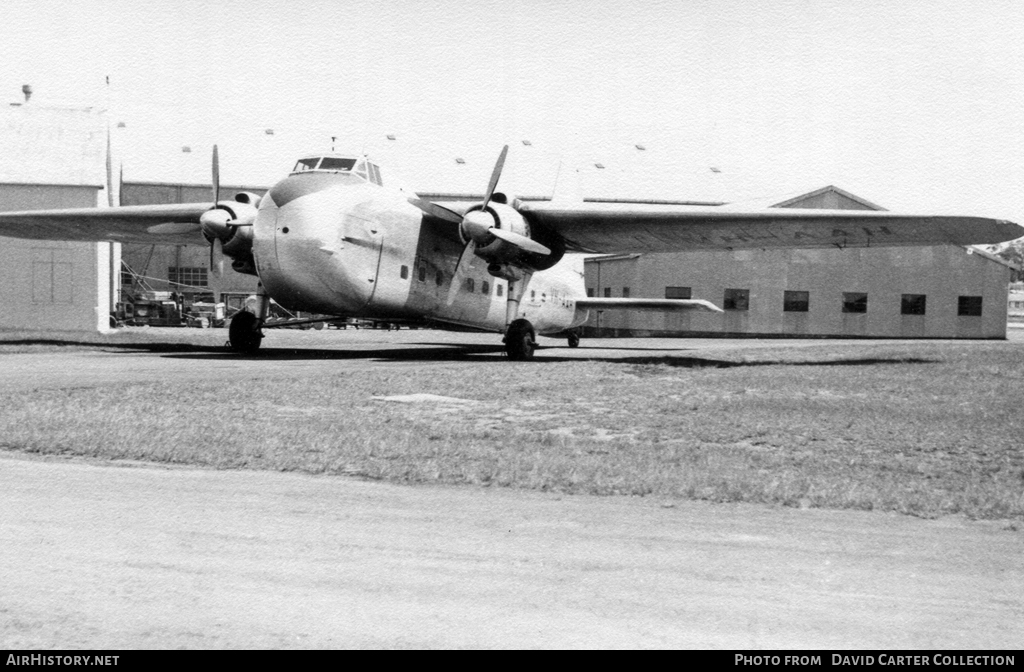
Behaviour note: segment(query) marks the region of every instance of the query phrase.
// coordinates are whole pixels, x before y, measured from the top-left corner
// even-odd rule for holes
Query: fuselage
[[[253,229],[253,252],[259,277],[270,297],[288,309],[326,314],[391,319],[429,320],[500,332],[506,330],[508,281],[489,275],[486,265],[460,237],[456,225],[429,217],[408,201],[410,193],[381,184],[379,169],[370,164],[360,172],[358,163],[347,170],[300,170],[277,183],[261,201]],[[556,334],[586,321],[586,311],[576,309],[575,300],[585,296],[582,257],[568,256],[549,270],[534,272],[514,287],[521,296],[517,317],[529,319],[538,333]]]

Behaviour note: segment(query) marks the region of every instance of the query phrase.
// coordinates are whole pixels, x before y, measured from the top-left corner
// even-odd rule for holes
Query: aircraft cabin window
[[[687,300],[692,299],[692,287],[669,286],[665,286],[665,298],[670,299],[685,299]]]
[[[355,164],[355,159],[332,157],[324,157],[319,167],[320,170],[345,171],[350,171]]]
[[[443,274],[441,270],[436,271],[435,281],[437,285],[437,286],[441,286],[443,284],[444,278]]]
[[[503,286],[499,284],[499,285],[496,286],[496,296],[501,297],[503,296]]]
[[[409,276],[409,270],[408,266],[404,265],[402,265],[400,274],[402,279],[407,279]]]
[[[482,282],[481,289],[481,293],[486,295],[489,294],[490,287],[488,281],[486,281],[486,280]]]
[[[535,290],[531,290],[531,300],[535,300],[536,298],[536,292]]]
[[[425,281],[426,275],[426,267],[424,266],[420,266],[419,268],[418,275],[419,279],[421,282]]]
[[[465,283],[467,291],[469,292],[473,292],[475,287],[475,283],[473,278],[467,278]]]

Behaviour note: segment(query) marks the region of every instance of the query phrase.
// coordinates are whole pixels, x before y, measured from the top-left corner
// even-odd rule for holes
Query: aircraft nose
[[[312,173],[291,175],[274,185],[268,193],[273,202],[280,208],[299,198],[345,184],[352,184],[362,182],[359,178],[353,175],[336,173]]]

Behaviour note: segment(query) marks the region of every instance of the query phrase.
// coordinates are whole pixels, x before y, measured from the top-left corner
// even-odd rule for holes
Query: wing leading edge
[[[873,211],[773,208],[743,212],[704,207],[590,203],[559,205],[543,202],[526,202],[518,204],[518,210],[529,222],[556,232],[565,240],[568,250],[599,253],[641,253],[709,249],[831,248],[944,244],[962,245],[999,243],[1024,236],[1024,228],[1010,221],[968,216],[910,215]]]
[[[208,245],[201,232],[200,217],[212,207],[209,203],[130,206],[107,208],[86,208],[0,213],[0,236],[42,240],[83,241],[108,241],[151,244]]]

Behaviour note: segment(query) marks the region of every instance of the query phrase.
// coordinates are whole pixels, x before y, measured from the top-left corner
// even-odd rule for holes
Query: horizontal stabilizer
[[[683,299],[655,299],[633,298],[585,298],[576,300],[576,307],[584,309],[606,310],[613,309],[671,311],[700,310],[719,313],[725,312],[720,308],[707,300]]]

